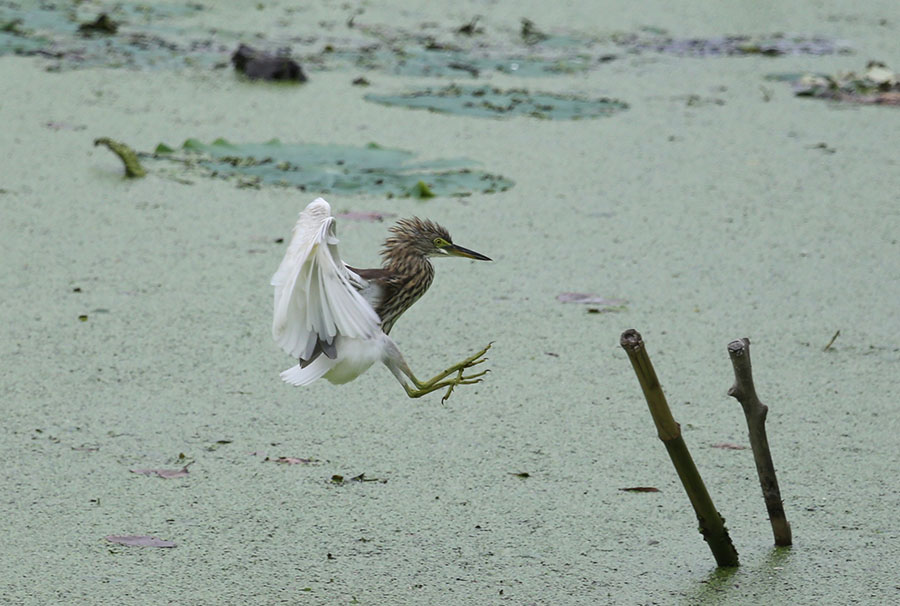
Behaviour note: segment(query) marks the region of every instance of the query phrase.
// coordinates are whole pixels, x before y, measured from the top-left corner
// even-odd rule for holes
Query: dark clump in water
[[[101,13],[96,20],[80,24],[78,29],[79,33],[85,36],[90,36],[95,34],[106,35],[114,35],[118,30],[118,24],[109,17],[106,13]]]
[[[242,43],[231,57],[231,61],[236,71],[245,75],[251,79],[259,79],[273,81],[306,82],[307,78],[299,64],[291,58],[286,56],[269,54],[255,49]]]

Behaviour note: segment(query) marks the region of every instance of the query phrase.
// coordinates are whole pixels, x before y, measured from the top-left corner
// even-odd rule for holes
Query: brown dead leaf
[[[125,545],[134,546],[168,548],[174,548],[176,544],[170,541],[164,540],[149,536],[129,535],[111,535],[104,538],[110,542]]]
[[[634,487],[619,488],[620,491],[639,492],[661,492],[658,488],[646,486],[638,486]]]

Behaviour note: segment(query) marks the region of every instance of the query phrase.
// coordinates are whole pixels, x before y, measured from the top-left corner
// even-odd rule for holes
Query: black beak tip
[[[482,254],[472,250],[456,245],[452,245],[450,254],[454,254],[457,256],[478,260],[487,261],[492,261],[492,259]]]

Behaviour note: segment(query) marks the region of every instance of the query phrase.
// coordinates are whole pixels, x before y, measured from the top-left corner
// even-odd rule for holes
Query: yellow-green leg
[[[483,349],[459,363],[452,366],[424,382],[418,380],[407,367],[404,372],[416,386],[411,388],[406,382],[402,383],[409,397],[417,398],[440,389],[448,388],[442,399],[442,403],[448,399],[457,385],[475,384],[482,381],[482,377],[490,371],[486,370],[472,374],[466,375],[464,371],[486,361],[485,353],[493,346],[491,342]],[[457,377],[447,378],[456,373]]]

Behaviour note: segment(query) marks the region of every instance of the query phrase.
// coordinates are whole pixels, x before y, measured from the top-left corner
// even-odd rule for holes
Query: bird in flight
[[[287,251],[271,281],[274,291],[273,338],[284,351],[299,360],[298,365],[281,372],[284,382],[297,386],[307,385],[322,377],[337,385],[352,381],[379,360],[387,366],[412,399],[446,388],[442,403],[450,396],[456,386],[480,382],[488,370],[464,374],[467,370],[484,362],[491,344],[428,380],[421,381],[415,376],[393,340],[388,335],[396,320],[427,291],[434,277],[434,269],[429,257],[452,256],[489,261],[487,256],[453,244],[447,229],[433,222],[416,218],[401,220],[393,227],[382,251],[383,267],[374,269],[357,269],[344,264],[339,255],[335,221],[329,203],[318,197],[300,213]]]

